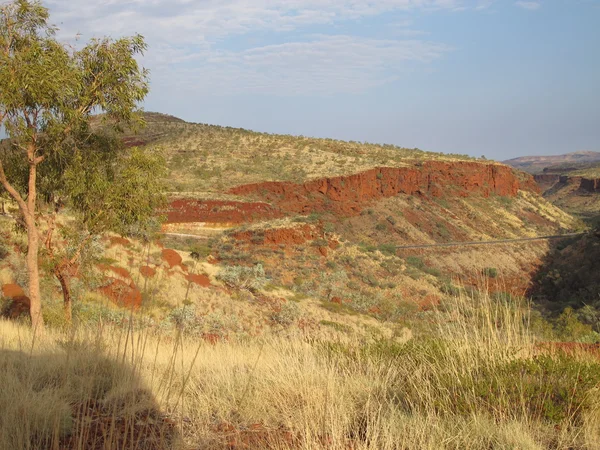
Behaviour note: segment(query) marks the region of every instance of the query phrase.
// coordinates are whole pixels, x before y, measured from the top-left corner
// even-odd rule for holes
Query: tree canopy
[[[108,38],[93,39],[79,50],[56,39],[56,28],[49,24],[49,12],[38,1],[16,0],[0,6],[0,124],[9,138],[0,148],[0,184],[18,205],[28,240],[27,262],[33,327],[43,327],[40,298],[38,262],[42,240],[45,249],[41,256],[56,257],[57,249],[52,238],[56,225],[56,214],[65,208],[73,215],[79,228],[87,237],[110,230],[122,234],[146,235],[156,223],[156,210],[162,200],[160,180],[164,174],[164,162],[160,155],[151,154],[139,149],[124,149],[117,134],[126,127],[143,126],[143,121],[138,106],[148,92],[148,71],[141,67],[136,58],[147,50],[143,36],[136,35],[115,40]],[[88,238],[83,238],[72,255],[53,265],[57,278],[70,265],[75,264]]]

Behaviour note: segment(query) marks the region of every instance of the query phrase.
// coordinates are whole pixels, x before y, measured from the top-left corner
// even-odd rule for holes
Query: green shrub
[[[431,267],[424,267],[422,270],[426,273],[435,277],[439,277],[441,276],[441,272],[439,269]]]
[[[388,255],[395,255],[397,251],[396,245],[392,244],[382,244],[378,246],[378,250],[382,253]]]
[[[207,245],[197,244],[190,247],[190,256],[194,259],[199,260],[199,259],[208,257],[211,253],[212,251],[212,247]]]
[[[263,288],[268,282],[262,264],[257,264],[251,267],[243,266],[227,266],[221,269],[221,270],[217,277],[226,284],[230,286],[242,289],[258,290]]]
[[[457,412],[468,414],[481,409],[488,409],[490,414],[517,416],[525,414],[528,420],[539,420],[557,424],[567,420],[575,424],[581,424],[581,417],[592,408],[598,400],[597,388],[600,384],[600,363],[588,364],[565,356],[553,357],[542,355],[529,360],[517,360],[498,367],[490,367],[476,377],[466,377],[457,384],[451,383],[450,392],[454,391],[457,400],[455,404]],[[468,391],[473,392],[474,396],[469,402]]]
[[[274,323],[285,326],[289,326],[296,322],[300,316],[301,312],[299,307],[297,303],[293,302],[285,302],[271,313],[270,318]]]
[[[483,274],[487,277],[490,278],[496,278],[498,275],[498,271],[497,269],[492,267],[488,267],[483,270]]]
[[[388,227],[388,224],[384,222],[379,222],[375,227],[376,230],[379,231],[386,231]]]
[[[321,320],[320,323],[321,325],[332,328],[333,329],[340,332],[348,333],[352,332],[352,328],[348,326],[337,322],[325,320]]]
[[[582,323],[579,318],[579,314],[575,312],[571,307],[566,307],[559,317],[554,320],[554,329],[557,338],[564,341],[573,341],[587,343],[595,343],[600,342],[600,334],[594,331],[591,325]]]
[[[425,267],[425,263],[424,262],[421,258],[414,256],[410,256],[406,258],[406,262],[411,266],[421,270]]]

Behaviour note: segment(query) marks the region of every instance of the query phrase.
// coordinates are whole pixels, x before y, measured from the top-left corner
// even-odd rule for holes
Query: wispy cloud
[[[541,8],[541,2],[537,1],[520,1],[522,0],[514,2],[516,5],[521,8],[533,11],[533,10],[537,10]]]
[[[280,93],[289,95],[316,92],[355,92],[395,80],[402,72],[420,64],[428,64],[445,54],[450,48],[442,43],[425,41],[426,31],[413,29],[409,20],[399,23],[386,39],[332,34],[314,36],[315,28],[324,33],[338,25],[381,16],[388,13],[401,13],[408,16],[414,11],[454,11],[485,8],[492,4],[494,0],[125,0],[69,0],[47,0],[54,21],[61,29],[61,37],[68,40],[80,32],[84,41],[93,36],[109,35],[115,37],[139,32],[145,36],[150,44],[150,50],[143,63],[151,69],[155,87],[172,80],[213,93],[252,92]],[[233,47],[229,41],[244,38]],[[264,45],[277,41],[279,45]]]
[[[191,92],[207,94],[218,92],[225,94],[254,93],[265,93],[279,95],[331,94],[343,92],[361,92],[396,79],[414,63],[426,64],[438,58],[451,49],[447,45],[411,40],[377,40],[341,35],[337,36],[315,36],[314,40],[306,42],[296,42],[253,48],[239,52],[223,51],[210,54],[200,59],[194,67],[163,67],[161,75],[166,83],[172,76],[177,76],[179,88]]]

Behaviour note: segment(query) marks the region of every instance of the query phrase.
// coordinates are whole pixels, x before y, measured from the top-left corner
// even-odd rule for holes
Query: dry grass
[[[398,167],[417,160],[455,160],[474,159],[463,155],[450,155],[388,145],[374,144],[261,133],[235,128],[163,120],[159,116],[152,120],[146,131],[158,137],[151,145],[162,149],[167,156],[170,170],[169,183],[172,192],[219,192],[235,185],[269,180],[302,182],[306,179],[355,173],[378,166]]]
[[[489,297],[457,297],[431,316],[436,326],[435,336],[426,340],[364,342],[341,340],[315,340],[308,336],[224,342],[213,345],[191,341],[180,335],[166,336],[128,330],[80,329],[68,336],[50,332],[35,342],[26,328],[0,321],[0,365],[6,374],[0,394],[0,448],[56,448],[59,439],[77,431],[75,424],[85,428],[86,412],[72,414],[72,406],[93,398],[105,405],[122,405],[112,409],[112,423],[120,423],[117,418],[152,408],[159,410],[153,417],[155,422],[170,417],[177,426],[181,442],[173,444],[174,448],[205,449],[237,448],[304,449],[490,449],[597,448],[600,444],[598,406],[596,389],[583,381],[568,390],[557,411],[548,412],[540,398],[550,401],[560,377],[549,367],[547,372],[535,370],[547,363],[537,358],[534,341],[527,327],[527,310],[510,304],[494,302]],[[574,368],[573,380],[585,378],[580,371],[598,362],[569,360]],[[129,443],[122,446],[109,442],[103,448],[157,448]],[[91,448],[82,443],[71,448]]]

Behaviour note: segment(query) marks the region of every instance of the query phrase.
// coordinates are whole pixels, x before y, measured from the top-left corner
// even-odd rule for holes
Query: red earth
[[[6,284],[2,286],[2,295],[6,298],[12,300],[12,301],[5,311],[1,312],[3,316],[10,319],[15,319],[21,316],[29,313],[30,305],[30,300],[20,286],[16,284]]]
[[[187,276],[186,274],[186,279],[190,282],[198,285],[204,287],[208,287],[211,285],[210,280],[207,275],[199,274],[188,274]]]
[[[270,205],[263,202],[245,202],[231,201],[209,200],[177,199],[171,203],[167,215],[167,219],[166,223],[192,223],[196,222],[219,223],[226,223],[237,224],[251,222],[257,219],[277,218],[283,216]]]
[[[143,266],[139,268],[141,275],[147,278],[150,278],[156,275],[156,270],[153,268],[149,266]]]
[[[103,271],[110,271],[119,276],[123,278],[129,279],[132,277],[131,276],[130,272],[126,269],[120,267],[114,266],[109,266],[102,264],[98,264],[98,268]]]
[[[176,266],[181,266],[182,262],[182,257],[175,250],[169,249],[163,249],[162,252],[162,257],[165,262],[169,265],[169,268],[172,268]]]
[[[118,279],[109,279],[110,283],[98,290],[116,304],[124,307],[138,309],[141,305],[142,301],[142,297],[141,293],[133,283],[128,284]]]

